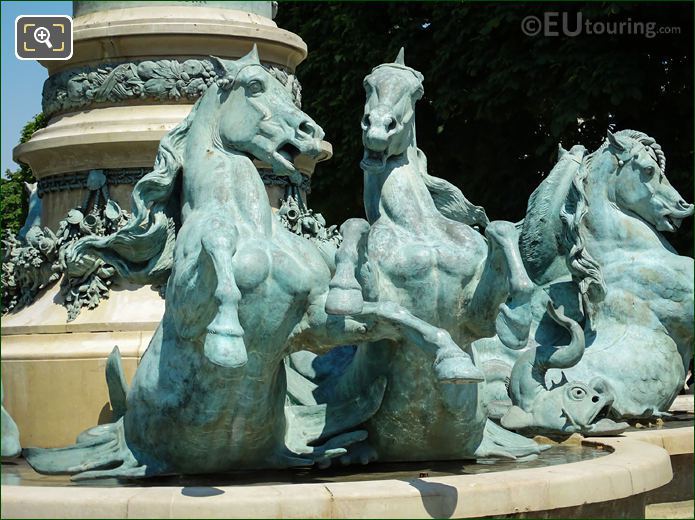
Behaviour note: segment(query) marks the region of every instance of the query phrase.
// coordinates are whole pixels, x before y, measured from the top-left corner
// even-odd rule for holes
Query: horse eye
[[[645,170],[644,171],[646,175],[650,177],[654,175],[655,170],[652,166],[645,168]]]
[[[259,80],[254,80],[249,83],[248,88],[247,86],[248,90],[251,94],[257,94],[263,92],[264,88],[264,87],[263,83]]]

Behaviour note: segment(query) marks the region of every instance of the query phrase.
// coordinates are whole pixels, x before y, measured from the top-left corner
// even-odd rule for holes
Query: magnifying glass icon
[[[45,44],[50,50],[52,47],[50,40],[50,32],[44,27],[40,26],[35,29],[34,34],[34,38],[38,43]]]

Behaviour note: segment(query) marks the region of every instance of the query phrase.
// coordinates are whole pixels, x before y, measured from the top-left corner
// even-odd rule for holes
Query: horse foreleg
[[[484,337],[497,334],[504,345],[515,350],[527,345],[531,324],[530,302],[534,289],[534,285],[525,270],[518,245],[518,231],[512,223],[504,221],[493,221],[484,231],[489,240],[490,248],[482,276],[476,288],[470,307],[473,324]],[[494,329],[490,328],[494,322]]]
[[[214,219],[208,230],[201,239],[202,250],[211,260],[216,278],[216,284],[213,295],[217,308],[215,316],[207,326],[204,341],[204,355],[213,363],[224,367],[235,368],[245,365],[248,359],[243,337],[244,332],[238,318],[238,307],[241,295],[236,283],[233,271],[232,261],[236,248],[238,236],[236,228],[228,222],[224,222],[220,219]]]
[[[364,256],[370,227],[366,220],[353,218],[346,221],[340,228],[343,240],[336,254],[336,271],[329,285],[330,290],[326,299],[325,309],[328,314],[337,315],[352,315],[361,312],[364,304],[362,288],[356,277],[356,271],[359,267],[360,255]]]
[[[476,383],[484,381],[484,375],[473,363],[471,357],[455,343],[448,332],[423,321],[398,304],[391,302],[364,302],[362,312],[349,316],[328,315],[315,305],[310,311],[298,330],[290,339],[291,345],[304,349],[308,348],[319,352],[333,346],[343,344],[375,342],[386,339],[394,341],[402,341],[416,346],[432,357],[435,374],[440,381],[454,383]]]

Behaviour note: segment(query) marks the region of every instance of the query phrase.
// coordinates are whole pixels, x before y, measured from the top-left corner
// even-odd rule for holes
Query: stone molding
[[[482,474],[363,481],[241,486],[228,485],[218,486],[221,495],[205,498],[186,496],[181,486],[92,488],[88,487],[48,487],[3,485],[3,517],[30,516],[92,517],[96,515],[118,517],[208,517],[225,516],[233,518],[263,517],[268,518],[470,518],[510,516],[557,517],[557,509],[575,507],[577,518],[589,504],[610,504],[617,500],[631,497],[642,501],[641,494],[667,484],[673,476],[668,454],[663,448],[627,438],[602,438],[582,441],[587,446],[602,446],[613,453],[596,459],[559,465]]]
[[[210,58],[192,58],[184,60],[170,59],[144,60],[83,66],[70,69],[54,74],[47,79],[43,86],[42,101],[43,112],[49,117],[103,104],[118,104],[127,102],[150,103],[191,103],[198,99],[215,80],[224,76],[221,66]],[[295,76],[282,68],[264,63],[266,69],[291,91],[295,104],[301,108],[301,86]]]
[[[41,178],[37,182],[38,194],[40,198],[47,193],[74,190],[88,189],[88,181],[89,171],[85,171],[62,175],[53,175]],[[134,185],[146,174],[150,172],[152,168],[124,168],[122,169],[110,169],[102,170],[106,177],[108,185],[114,185],[125,184]],[[270,169],[259,168],[259,173],[264,184],[271,185],[287,186],[291,185],[290,178],[286,176],[275,175]],[[302,174],[298,188],[307,193],[311,193],[311,181],[309,176]]]
[[[89,171],[84,171],[66,175],[56,175],[42,178],[37,181],[38,196],[41,197],[46,193],[88,188],[88,181]],[[126,168],[120,169],[104,170],[108,185],[130,184],[133,185],[143,176],[151,170],[147,168]]]

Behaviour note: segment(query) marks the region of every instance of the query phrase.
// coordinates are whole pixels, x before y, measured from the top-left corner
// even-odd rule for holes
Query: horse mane
[[[418,165],[416,169],[428,190],[437,210],[445,217],[471,226],[478,226],[483,230],[490,223],[483,207],[472,204],[456,186],[443,179],[429,175],[427,171],[427,160],[424,153],[419,149],[417,151]],[[413,74],[418,84],[416,91],[418,100],[424,93],[422,83],[425,77],[418,71],[404,64],[404,49],[401,48],[395,62],[384,63],[373,68],[370,75],[382,68],[391,68],[408,72]]]
[[[591,304],[601,301],[605,296],[606,288],[600,265],[586,249],[583,229],[581,225],[589,209],[588,203],[584,187],[584,182],[590,170],[592,160],[599,151],[596,151],[585,159],[572,180],[563,205],[560,210],[559,216],[563,225],[559,240],[561,250],[565,255],[565,261],[572,278],[577,285],[582,299],[585,315],[589,309]]]
[[[534,282],[541,285],[557,277],[559,270],[565,271],[565,266],[560,238],[562,222],[557,219],[577,170],[586,154],[586,149],[580,145],[575,145],[568,151],[560,147],[558,161],[547,176],[530,196],[525,217],[521,224],[519,246],[528,273]]]
[[[564,255],[566,265],[573,279],[579,288],[585,312],[589,311],[591,304],[599,302],[605,297],[606,287],[601,268],[599,264],[586,249],[582,223],[589,210],[585,189],[585,180],[592,169],[594,161],[609,147],[610,142],[607,138],[596,151],[583,157],[580,165],[572,177],[567,190],[559,196],[564,197],[559,210],[559,215],[562,227],[557,237],[558,253]],[[618,140],[629,138],[651,148],[660,168],[665,172],[666,158],[661,147],[653,138],[642,132],[631,130],[622,130],[613,135]],[[546,204],[545,208],[541,207],[539,214],[547,227],[548,216],[542,210],[550,207]],[[533,206],[535,191],[529,202],[529,209]]]
[[[173,265],[173,256],[176,228],[179,211],[177,196],[173,196],[179,175],[183,167],[183,152],[187,136],[200,103],[200,98],[185,119],[164,136],[160,142],[152,171],[144,176],[136,183],[131,196],[132,216],[124,227],[112,234],[104,237],[84,237],[73,245],[78,254],[88,251],[114,267],[123,278],[138,284],[158,284],[166,281]]]
[[[428,174],[427,171],[427,161],[424,153],[418,150],[418,156],[420,164],[417,170],[425,184],[438,211],[447,218],[472,226],[478,226],[482,229],[486,228],[490,222],[483,207],[472,204],[457,187],[445,180]]]

